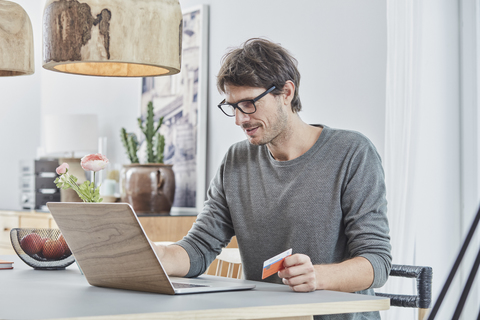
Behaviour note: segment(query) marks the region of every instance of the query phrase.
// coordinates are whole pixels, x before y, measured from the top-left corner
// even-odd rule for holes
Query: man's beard
[[[277,106],[277,111],[274,115],[275,119],[271,124],[270,128],[267,132],[264,126],[260,123],[250,123],[242,125],[242,129],[254,127],[263,128],[264,134],[261,140],[257,141],[254,139],[249,138],[249,142],[254,145],[265,145],[273,142],[277,139],[283,134],[284,134],[287,129],[288,123],[288,117],[282,106],[279,100]]]

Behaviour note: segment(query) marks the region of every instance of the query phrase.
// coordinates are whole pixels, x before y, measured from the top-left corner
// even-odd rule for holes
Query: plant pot
[[[174,200],[175,186],[175,177],[172,169],[172,165],[164,164],[132,164],[128,165],[124,165],[121,174],[120,188],[121,192],[121,201],[131,204],[137,214],[165,215],[169,215]]]

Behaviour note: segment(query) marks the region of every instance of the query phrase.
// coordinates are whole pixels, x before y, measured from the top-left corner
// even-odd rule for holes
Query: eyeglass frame
[[[236,103],[226,103],[226,99],[224,99],[220,104],[219,102],[218,107],[226,116],[231,117],[235,117],[235,114],[231,115],[227,114],[223,109],[222,106],[229,106],[233,107],[233,110],[237,109],[241,111],[244,114],[252,114],[256,112],[257,110],[255,103],[256,102],[277,88],[274,84],[273,86],[268,89],[264,92],[255,98],[253,99],[248,99],[242,100]],[[255,110],[252,112],[246,112],[241,109],[238,105],[240,103],[244,102],[248,102],[249,100],[254,106]]]

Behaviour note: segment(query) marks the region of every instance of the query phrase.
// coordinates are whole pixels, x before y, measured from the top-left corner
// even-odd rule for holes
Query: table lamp
[[[80,164],[81,157],[90,153],[96,153],[98,150],[98,120],[96,115],[92,114],[56,114],[44,116],[43,128],[45,147],[45,154],[50,157],[59,157],[59,164],[66,162],[69,164],[69,172],[78,178],[78,183],[80,184],[87,180],[86,173],[82,168]],[[72,189],[61,190],[61,202],[77,202],[82,201]]]

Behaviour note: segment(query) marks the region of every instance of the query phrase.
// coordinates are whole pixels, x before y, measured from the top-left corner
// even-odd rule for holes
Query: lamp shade
[[[34,60],[33,37],[33,32],[31,22],[29,16],[21,6],[13,2],[0,0],[0,76],[9,76],[30,75],[34,73]]]
[[[47,155],[55,155],[69,153],[74,157],[74,152],[97,152],[98,148],[98,121],[96,115],[84,114],[60,115],[48,115],[44,116],[43,127],[45,142],[45,151]]]
[[[169,75],[179,73],[181,64],[183,17],[178,0],[84,0],[80,2],[76,0],[46,0],[43,18],[43,67],[49,70],[68,73],[84,75],[127,77],[139,77]]]

